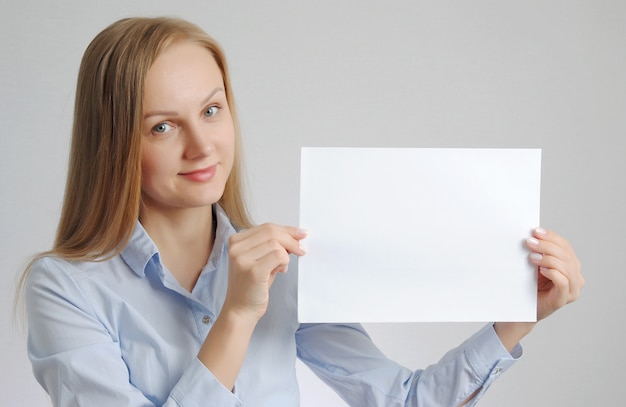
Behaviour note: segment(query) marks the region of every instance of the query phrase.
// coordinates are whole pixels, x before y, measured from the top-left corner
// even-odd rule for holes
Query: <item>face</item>
[[[211,205],[220,199],[233,164],[235,139],[233,122],[227,101],[221,72],[209,51],[197,44],[189,42],[180,42],[172,45],[157,58],[147,73],[144,94],[144,114],[142,128],[142,194],[144,210],[166,211]]]

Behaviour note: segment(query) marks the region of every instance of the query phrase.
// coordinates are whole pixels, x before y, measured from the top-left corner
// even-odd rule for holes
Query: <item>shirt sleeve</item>
[[[55,259],[42,259],[34,263],[26,285],[25,292],[29,333],[28,338],[28,352],[36,378],[50,396],[54,406],[60,407],[71,406],[160,406],[199,407],[220,406],[233,407],[242,405],[237,396],[223,386],[197,358],[193,359],[187,369],[169,392],[167,400],[158,400],[156,396],[145,394],[132,384],[131,374],[150,374],[149,367],[143,372],[130,372],[122,357],[119,345],[107,331],[96,315],[90,303],[68,270],[74,268],[70,263]]]
[[[422,370],[412,371],[388,359],[373,343],[360,324],[301,324],[296,336],[298,356],[317,376],[332,388],[351,406],[445,406],[456,407],[478,389],[477,395],[466,405],[474,406],[490,385],[521,356],[522,350],[518,344],[511,354],[504,348],[491,324],[484,327],[458,347],[450,351],[437,363]]]

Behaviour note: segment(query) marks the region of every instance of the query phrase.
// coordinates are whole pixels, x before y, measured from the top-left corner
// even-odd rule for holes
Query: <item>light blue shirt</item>
[[[75,262],[49,257],[36,261],[27,282],[26,297],[29,330],[28,351],[36,378],[49,394],[55,406],[172,406],[199,407],[260,406],[275,407],[300,405],[295,366],[297,356],[352,406],[456,406],[476,390],[483,388],[470,405],[474,405],[489,385],[522,354],[519,346],[510,354],[503,348],[490,323],[457,348],[446,354],[438,363],[423,370],[411,371],[386,358],[375,346],[360,324],[301,324],[297,323],[296,298],[297,269],[294,260],[288,273],[278,275],[272,287],[268,310],[256,327],[234,391],[227,390],[195,356],[223,306],[228,280],[228,239],[235,231],[222,209],[216,205],[217,231],[212,253],[191,293],[182,288],[161,262],[157,248],[139,222],[128,244],[120,254],[104,262]]]

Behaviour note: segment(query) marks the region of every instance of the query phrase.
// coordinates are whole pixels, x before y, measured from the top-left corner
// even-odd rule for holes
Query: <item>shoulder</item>
[[[70,291],[72,287],[76,287],[75,277],[83,273],[83,269],[82,265],[87,265],[87,262],[73,262],[54,255],[38,257],[30,266],[25,283],[25,295],[28,302],[35,297],[45,294],[60,293]]]
[[[124,264],[118,255],[107,261],[74,261],[62,258],[58,256],[50,255],[37,258],[31,265],[25,282],[24,293],[27,303],[32,303],[44,298],[62,298],[73,301],[84,296],[84,291],[91,291],[107,285],[106,279],[115,278],[110,271],[118,269]]]
[[[30,267],[28,277],[26,281],[27,292],[30,287],[32,287],[43,283],[47,284],[58,283],[63,280],[67,279],[80,272],[80,270],[75,262],[71,262],[58,256],[49,255],[40,257],[33,261]]]
[[[36,259],[32,264],[24,285],[24,294],[26,317],[30,338],[37,338],[39,348],[44,346],[42,341],[49,336],[48,332],[55,332],[55,335],[61,335],[69,326],[76,325],[76,321],[85,320],[96,320],[96,313],[90,300],[76,278],[82,274],[81,263],[73,262],[54,256],[47,256]]]
[[[101,330],[103,325],[110,329],[110,314],[113,309],[119,309],[124,301],[136,294],[135,285],[128,282],[137,278],[128,268],[118,255],[106,261],[73,261],[54,256],[41,257],[32,263],[24,288],[24,301],[29,331],[45,332],[44,326],[57,333],[62,325],[68,330],[70,325],[81,326],[93,324]]]
[[[49,283],[80,278],[81,275],[101,269],[108,262],[74,261],[62,258],[58,256],[50,255],[37,258],[31,265],[28,278],[26,283],[33,283],[41,281],[46,281]]]

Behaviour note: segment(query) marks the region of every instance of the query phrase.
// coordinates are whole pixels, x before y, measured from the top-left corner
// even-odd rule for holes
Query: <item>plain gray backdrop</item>
[[[65,179],[78,62],[89,41],[108,24],[122,17],[168,15],[186,18],[200,25],[224,46],[229,62],[243,131],[251,208],[256,221],[298,224],[299,148],[305,146],[446,147],[538,147],[543,149],[542,226],[557,230],[572,242],[582,262],[587,284],[581,299],[543,322],[524,341],[525,357],[491,387],[480,406],[620,406],[626,360],[624,320],[626,193],[623,180],[626,169],[626,2],[620,0],[440,1],[193,1],[59,0],[52,2],[3,0],[0,10],[4,22],[0,27],[0,126],[0,234],[0,310],[0,405],[5,406],[44,406],[50,404],[33,377],[25,352],[25,335],[13,326],[12,307],[16,278],[31,254],[50,248],[59,214]],[[414,369],[433,363],[482,324],[369,324],[365,327],[388,356]],[[345,404],[299,364],[303,406],[341,406]],[[374,191],[371,199],[385,199]]]

